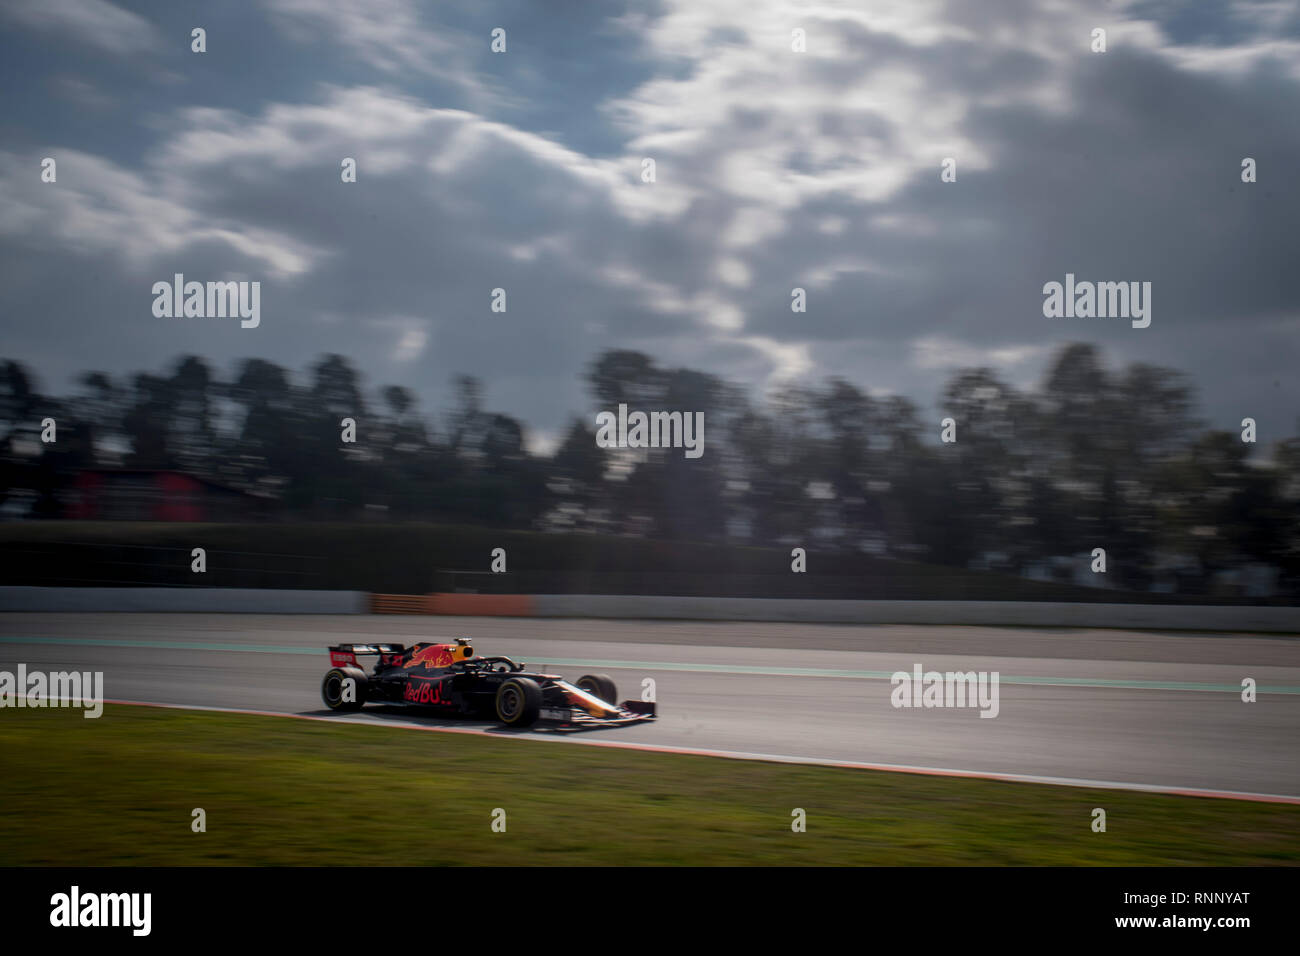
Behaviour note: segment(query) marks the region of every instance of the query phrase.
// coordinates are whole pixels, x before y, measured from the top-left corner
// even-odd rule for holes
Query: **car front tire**
[[[575,686],[614,706],[618,706],[616,685],[609,676],[602,674],[583,675],[575,682]]]

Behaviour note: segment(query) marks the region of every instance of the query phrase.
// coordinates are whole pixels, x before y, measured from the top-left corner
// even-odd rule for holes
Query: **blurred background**
[[[549,454],[528,450],[528,423],[492,409],[480,380],[459,376],[451,408],[424,411],[408,388],[370,384],[346,357],[326,355],[301,372],[259,358],[239,362],[227,376],[197,356],[179,357],[165,372],[115,376],[88,369],[68,394],[50,396],[22,362],[0,362],[3,577],[10,584],[252,586],[351,589],[398,593],[468,591],[1011,600],[1296,602],[1300,578],[1300,439],[1254,444],[1197,420],[1195,390],[1177,370],[1142,363],[1111,367],[1094,345],[1062,346],[1037,386],[1017,390],[987,367],[957,371],[935,403],[957,422],[957,442],[941,443],[938,421],[925,421],[905,397],[870,395],[838,377],[757,397],[740,384],[695,369],[664,367],[637,351],[607,351],[591,361],[585,380],[591,410],[574,418]],[[705,414],[704,457],[691,461],[678,449],[600,449],[595,442],[595,411],[619,405]],[[201,578],[189,572],[189,549],[205,544],[210,570]],[[491,550],[507,548],[506,574],[489,573]],[[794,547],[807,549],[807,574],[789,572]],[[1091,550],[1106,548],[1107,572],[1092,573]],[[57,442],[41,442],[43,418],[56,419]],[[356,420],[357,441],[343,442],[341,420]]]
[[[1294,281],[1300,139],[1300,11],[1276,2],[910,0],[611,4],[392,0],[240,0],[197,12],[166,0],[18,0],[0,5],[0,59],[9,96],[0,123],[0,566],[5,583],[339,588],[403,594],[445,590],[1117,601],[1296,602],[1300,576],[1297,532],[1300,288]],[[595,414],[629,408],[704,413],[704,455],[597,448]],[[1042,287],[1070,273],[1084,280],[1151,283],[1150,320],[1045,318]],[[154,284],[180,273],[192,281],[260,282],[260,322],[153,315]],[[204,545],[209,571],[191,575],[188,554]],[[488,573],[494,547],[507,548],[507,573]],[[807,549],[807,574],[791,574],[792,548]],[[1091,572],[1092,549],[1106,549],[1107,573]],[[938,441],[945,417],[956,420],[957,442]],[[57,421],[57,443],[41,442],[42,419]],[[357,442],[341,442],[342,418],[356,420]],[[1257,442],[1242,442],[1243,418],[1256,420]]]

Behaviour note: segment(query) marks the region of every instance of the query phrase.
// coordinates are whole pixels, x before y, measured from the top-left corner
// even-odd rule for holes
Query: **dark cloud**
[[[1250,414],[1275,435],[1294,426],[1300,302],[1293,274],[1300,61],[1292,22],[1266,4],[1134,4],[1041,10],[1042,4],[901,4],[874,9],[815,7],[770,19],[743,3],[638,5],[598,19],[589,5],[478,4],[442,8],[386,0],[387,21],[364,27],[350,5],[317,0],[269,0],[212,13],[209,55],[188,54],[188,14],[162,3],[119,18],[108,3],[50,4],[57,17],[7,17],[1,45],[28,103],[9,115],[0,166],[0,280],[7,356],[27,362],[52,387],[85,368],[135,371],[192,351],[220,366],[253,354],[300,369],[325,350],[350,355],[372,383],[404,383],[441,405],[454,372],[482,376],[490,403],[551,434],[587,405],[581,373],[601,348],[636,348],[762,388],[793,378],[841,375],[865,388],[904,393],[928,408],[954,366],[989,363],[1020,385],[1032,381],[1059,342],[1097,341],[1113,362],[1156,361],[1190,373],[1211,420],[1228,426]],[[263,281],[262,327],[244,331],[233,321],[152,317],[150,285],[179,271],[192,279],[249,278]],[[1152,281],[1153,324],[1140,331],[1119,320],[1043,318],[1041,286],[1069,272],[1086,279]],[[788,30],[797,21],[808,29],[809,53],[791,54]],[[39,159],[59,158],[59,184],[39,183]],[[1095,22],[1109,29],[1108,53],[1087,50]],[[491,27],[508,29],[509,53],[489,53]],[[112,49],[87,37],[103,21],[116,25]],[[338,181],[342,156],[359,160],[359,182]],[[1260,182],[1240,183],[1241,157],[1258,160]],[[792,287],[808,289],[808,313],[790,312]],[[939,182],[939,162],[957,158],[958,183]],[[508,313],[488,310],[495,287],[508,290]],[[656,159],[657,183],[640,183],[642,158]]]

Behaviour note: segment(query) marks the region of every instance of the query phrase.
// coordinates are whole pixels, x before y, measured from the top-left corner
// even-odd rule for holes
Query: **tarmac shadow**
[[[323,718],[350,716],[363,716],[389,722],[397,722],[427,726],[478,730],[487,734],[507,736],[530,733],[556,733],[553,729],[541,725],[525,728],[514,728],[505,726],[493,720],[447,717],[415,711],[401,706],[371,705],[360,710],[343,715],[325,708],[299,712],[299,716]]]

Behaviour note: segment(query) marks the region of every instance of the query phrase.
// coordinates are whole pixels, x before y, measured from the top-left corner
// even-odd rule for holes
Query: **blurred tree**
[[[26,495],[42,514],[60,514],[63,492],[78,470],[95,465],[179,469],[273,496],[283,516],[353,519],[362,515],[518,528],[598,530],[694,541],[733,538],[766,546],[877,550],[893,556],[961,566],[1001,552],[1014,570],[1048,558],[1108,550],[1108,584],[1143,589],[1181,563],[1207,574],[1257,561],[1278,567],[1291,592],[1300,587],[1300,436],[1265,448],[1244,445],[1234,433],[1206,432],[1193,415],[1194,391],[1181,373],[1144,362],[1111,372],[1091,344],[1071,344],[1054,356],[1038,388],[1020,392],[989,369],[959,369],[941,393],[943,414],[958,419],[958,443],[944,446],[906,398],[873,395],[847,379],[788,384],[756,397],[716,376],[688,368],[664,368],[639,351],[610,350],[593,359],[585,378],[597,409],[705,415],[705,457],[688,460],[682,448],[598,449],[591,415],[570,422],[552,455],[532,453],[523,421],[486,408],[482,382],[465,375],[454,380],[455,402],[438,431],[422,416],[414,391],[394,384],[378,389],[372,402],[355,367],[341,355],[324,355],[307,370],[304,383],[266,359],[246,359],[225,382],[198,356],[183,356],[163,375],[143,372],[117,380],[101,372],[86,372],[67,399],[42,396],[22,364],[0,361],[0,496]],[[39,421],[47,415],[59,419],[58,445],[39,443]],[[356,419],[358,442],[341,442],[341,419]]]

